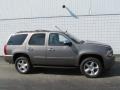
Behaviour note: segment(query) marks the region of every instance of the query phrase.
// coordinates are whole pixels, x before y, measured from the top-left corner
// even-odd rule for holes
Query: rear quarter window
[[[20,34],[18,35],[12,35],[8,41],[7,45],[22,45],[27,36],[27,34]]]

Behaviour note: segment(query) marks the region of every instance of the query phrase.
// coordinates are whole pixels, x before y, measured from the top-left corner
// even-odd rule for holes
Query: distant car
[[[57,31],[52,31],[42,30],[38,31],[24,31],[18,32],[13,35],[11,35],[7,43],[4,47],[4,53],[5,53],[4,57],[6,61],[10,63],[15,64],[16,70],[20,73],[25,74],[30,72],[32,67],[35,66],[39,65],[42,66],[66,66],[71,67],[69,66],[75,67],[79,67],[81,72],[86,76],[92,78],[99,77],[102,73],[103,71],[108,70],[111,68],[114,62],[114,58],[113,51],[111,47],[111,46],[105,44],[89,41],[80,41],[71,35],[65,32]]]

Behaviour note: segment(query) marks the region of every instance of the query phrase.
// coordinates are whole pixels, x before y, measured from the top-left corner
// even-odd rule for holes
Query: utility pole
[[[90,0],[90,4],[89,11],[89,15],[93,14],[92,13],[92,0]]]

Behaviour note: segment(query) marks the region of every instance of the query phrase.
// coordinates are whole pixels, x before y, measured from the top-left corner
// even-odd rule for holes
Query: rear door
[[[46,60],[45,61],[46,57],[46,42],[45,41],[46,37],[46,33],[36,33],[38,34],[33,34],[30,39],[28,43],[27,49],[29,54],[32,58],[32,63],[35,64],[45,64]]]

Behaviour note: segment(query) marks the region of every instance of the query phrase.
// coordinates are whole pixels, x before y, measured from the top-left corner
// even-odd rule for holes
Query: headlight
[[[113,56],[113,51],[111,47],[109,45],[107,48],[106,46],[107,54],[108,58],[109,57]]]
[[[110,50],[108,51],[107,52],[107,56],[109,57],[113,56],[113,52],[114,51]]]

